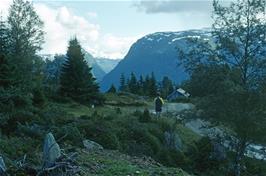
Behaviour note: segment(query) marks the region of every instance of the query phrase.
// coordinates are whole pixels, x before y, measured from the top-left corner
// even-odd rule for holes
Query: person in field
[[[160,115],[162,111],[162,107],[164,103],[163,99],[160,97],[160,93],[158,91],[157,96],[154,101],[155,103],[155,111],[157,116],[161,116]]]

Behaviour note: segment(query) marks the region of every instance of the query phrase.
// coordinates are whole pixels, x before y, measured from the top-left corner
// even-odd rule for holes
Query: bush
[[[37,107],[42,107],[44,106],[46,102],[46,98],[42,89],[40,88],[35,88],[33,91],[33,97],[32,102],[33,100],[33,105]]]
[[[21,157],[25,155],[26,153],[28,159],[32,159],[33,161],[37,161],[36,158],[38,157],[37,154],[40,150],[40,141],[36,140],[31,139],[33,138],[25,137],[8,137],[10,138],[5,137],[1,137],[0,142],[0,153],[7,158],[11,159],[12,160],[18,159],[18,157]]]
[[[179,167],[183,167],[181,168],[187,167],[188,162],[189,160],[184,154],[184,153],[179,151],[166,148],[162,148],[162,149],[158,154],[157,159],[165,165],[174,167],[178,166]]]
[[[146,123],[151,122],[151,117],[148,109],[146,107],[143,113],[143,115],[142,113],[139,117],[139,122]]]
[[[67,125],[62,127],[63,128],[58,128],[56,134],[56,135],[60,137],[58,138],[63,137],[65,137],[62,140],[67,143],[72,145],[81,147],[82,145],[83,136],[81,132],[79,130],[75,125],[76,124],[71,124]]]
[[[24,110],[15,110],[17,111],[6,113],[4,113],[3,117],[5,118],[6,122],[0,125],[1,129],[2,127],[2,132],[7,135],[9,135],[13,133],[17,130],[18,124],[26,125],[24,124],[29,123],[30,123],[39,119],[39,117],[34,114],[30,111]]]
[[[86,121],[86,123],[81,124],[77,127],[81,130],[83,130],[84,136],[84,138],[87,138],[96,142],[102,145],[103,145],[104,148],[111,149],[118,149],[120,145],[119,138],[118,140],[117,134],[117,130],[115,126],[108,121],[101,120],[103,119],[101,118],[97,119],[94,119]]]

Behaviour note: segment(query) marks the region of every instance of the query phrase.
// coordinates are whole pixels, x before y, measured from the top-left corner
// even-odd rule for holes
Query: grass
[[[165,176],[169,175],[182,176],[190,176],[180,169],[176,168],[171,168],[165,167],[157,163],[153,160],[149,158],[143,158],[131,157],[127,155],[120,153],[116,151],[108,151],[108,150],[93,152],[92,153],[82,150],[80,153],[79,162],[83,163],[83,169],[84,175],[89,176],[112,176],[116,175],[118,176],[122,175],[127,176],[147,176],[151,175],[158,176]]]

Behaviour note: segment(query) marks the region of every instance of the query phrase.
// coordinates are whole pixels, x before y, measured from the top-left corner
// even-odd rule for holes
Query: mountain
[[[91,54],[84,50],[81,51],[84,53],[85,60],[87,61],[88,65],[92,67],[92,72],[95,77],[96,77],[98,82],[100,82],[106,74],[106,73],[97,62],[96,60]]]
[[[127,54],[124,59],[120,61],[118,65],[109,73],[104,77],[101,83],[101,90],[106,91],[113,83],[117,88],[119,85],[119,80],[122,73],[127,77],[131,74],[129,73],[134,72],[138,78],[141,75],[145,76],[153,72],[157,80],[161,80],[165,76],[167,76],[177,84],[179,84],[188,78],[188,75],[185,71],[183,67],[179,65],[178,53],[177,52],[177,47],[186,50],[187,47],[189,47],[186,41],[187,38],[199,38],[201,37],[206,38],[210,38],[210,31],[206,29],[207,30],[192,30],[177,32],[159,32],[147,35],[141,38],[134,43]]]
[[[117,64],[122,60],[120,59],[115,59],[101,58],[97,58],[95,59],[97,63],[103,70],[104,71],[107,73],[108,73],[117,66]]]
[[[43,55],[39,55],[44,59],[42,60],[49,60],[49,68],[50,69],[46,70],[47,74],[53,74],[54,72],[58,72],[58,69],[59,71],[62,64],[63,64],[65,59],[65,55],[61,55],[45,54],[41,54]],[[82,51],[84,55],[86,61],[91,68],[92,66],[92,72],[94,76],[97,80],[99,83],[102,79],[106,74],[106,73],[100,65],[101,64],[98,64],[95,58],[89,53],[83,49]],[[55,59],[59,56],[61,56],[57,59]],[[59,61],[60,60],[62,61]]]

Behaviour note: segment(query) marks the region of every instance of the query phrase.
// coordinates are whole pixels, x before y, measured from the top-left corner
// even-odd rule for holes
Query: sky
[[[78,38],[83,48],[96,57],[104,57],[114,59],[121,59],[126,55],[132,44],[145,35],[156,32],[169,31],[179,31],[191,29],[198,29],[211,27],[212,21],[211,17],[212,7],[212,0],[121,0],[84,0],[80,1],[72,0],[31,0],[37,13],[44,22],[45,42],[40,53],[43,54],[65,54],[69,40],[75,36]],[[13,0],[0,0],[0,11],[5,17],[8,13],[8,9]]]

